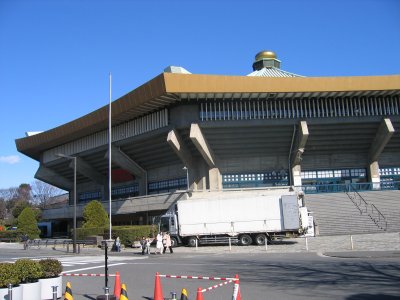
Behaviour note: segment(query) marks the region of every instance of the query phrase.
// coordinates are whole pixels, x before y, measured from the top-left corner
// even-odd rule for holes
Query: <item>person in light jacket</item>
[[[163,243],[164,247],[163,249],[163,253],[165,253],[167,248],[169,248],[170,253],[173,253],[172,245],[171,240],[170,234],[167,232],[166,232],[163,237]]]
[[[157,244],[156,242],[156,247],[155,254],[158,254],[156,253],[162,254],[163,245],[162,232],[159,232],[156,238]]]

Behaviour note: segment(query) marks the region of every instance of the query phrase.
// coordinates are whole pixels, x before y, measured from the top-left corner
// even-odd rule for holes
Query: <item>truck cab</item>
[[[178,234],[178,227],[177,216],[175,213],[168,211],[167,213],[161,216],[160,217],[158,225],[159,225],[159,231],[164,232],[169,232],[171,237],[171,241],[172,247],[175,247],[182,242]]]

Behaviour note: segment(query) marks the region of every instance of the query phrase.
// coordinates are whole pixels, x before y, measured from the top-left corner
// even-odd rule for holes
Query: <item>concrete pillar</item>
[[[292,167],[292,172],[293,186],[300,186],[302,185],[301,172],[301,165],[296,165]]]
[[[379,190],[380,188],[380,178],[379,169],[379,165],[377,161],[375,161],[369,164],[368,172],[368,175],[369,179],[372,184],[372,189],[375,190]]]
[[[302,186],[301,171],[301,166],[302,156],[305,150],[305,149],[309,135],[308,126],[306,121],[301,121],[299,124],[299,129],[296,135],[296,143],[293,150],[289,168],[291,168],[292,184],[294,186]]]
[[[139,187],[139,195],[147,195],[147,171],[143,168],[130,157],[120,149],[114,146],[113,145],[112,152],[112,162],[118,165],[118,166],[134,175],[137,178]],[[108,159],[108,150],[104,157]]]
[[[210,168],[209,171],[209,189],[212,190],[222,190],[222,176],[218,168]]]
[[[393,126],[389,118],[386,118],[382,120],[382,121],[375,136],[375,138],[370,147],[369,152],[369,158],[370,162],[372,162],[377,161],[380,155],[383,151],[385,147],[394,133],[395,131]]]
[[[207,179],[209,176],[208,171],[209,169],[207,165],[203,160],[198,160],[200,161],[195,162],[195,168],[197,172],[196,172],[194,181],[196,185],[197,186],[193,186],[197,189],[195,190],[200,190],[205,191],[207,188]]]
[[[191,124],[190,133],[190,138],[193,143],[201,155],[204,161],[208,167],[208,175],[207,173],[208,181],[208,188],[211,190],[222,190],[222,177],[219,170],[217,162],[217,158],[216,158],[201,129],[198,124]]]

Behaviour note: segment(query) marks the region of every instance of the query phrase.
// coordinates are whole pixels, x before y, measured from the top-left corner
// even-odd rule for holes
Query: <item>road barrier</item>
[[[106,275],[106,274],[84,274],[68,273],[62,273],[61,276],[70,276],[87,277],[105,277]],[[116,274],[107,274],[108,275],[106,276],[113,277],[119,276],[119,273],[118,275]]]
[[[204,289],[200,287],[197,290],[197,300],[203,300],[203,292],[208,292],[212,290],[217,288],[222,287],[231,283],[234,283],[234,286],[232,300],[241,300],[240,288],[239,283],[239,277],[237,273],[234,278],[226,277],[200,276],[182,275],[160,274],[157,272],[155,276],[154,300],[164,300],[163,296],[161,283],[160,278],[181,279],[208,280],[212,280],[224,281],[224,282],[214,285]]]

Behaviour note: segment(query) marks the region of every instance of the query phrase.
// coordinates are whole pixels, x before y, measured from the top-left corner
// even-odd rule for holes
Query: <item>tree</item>
[[[44,207],[45,209],[48,204],[49,200],[54,197],[60,195],[64,193],[64,191],[56,187],[39,180],[37,180],[32,183],[33,202],[39,207],[43,209]]]
[[[14,218],[18,218],[18,217],[23,210],[27,207],[30,207],[30,205],[28,202],[19,199],[14,202],[14,205],[12,209],[12,216],[13,214]]]
[[[84,219],[83,228],[100,227],[107,227],[109,224],[109,220],[107,212],[105,210],[100,202],[96,200],[93,200],[88,203],[85,207],[83,211],[83,217]]]
[[[5,200],[2,198],[0,198],[0,219],[3,220],[6,218],[7,214],[7,209]]]
[[[17,221],[18,231],[19,233],[28,235],[30,239],[38,238],[40,233],[40,229],[38,227],[35,213],[31,207],[26,207],[20,214],[18,217],[18,223]]]

